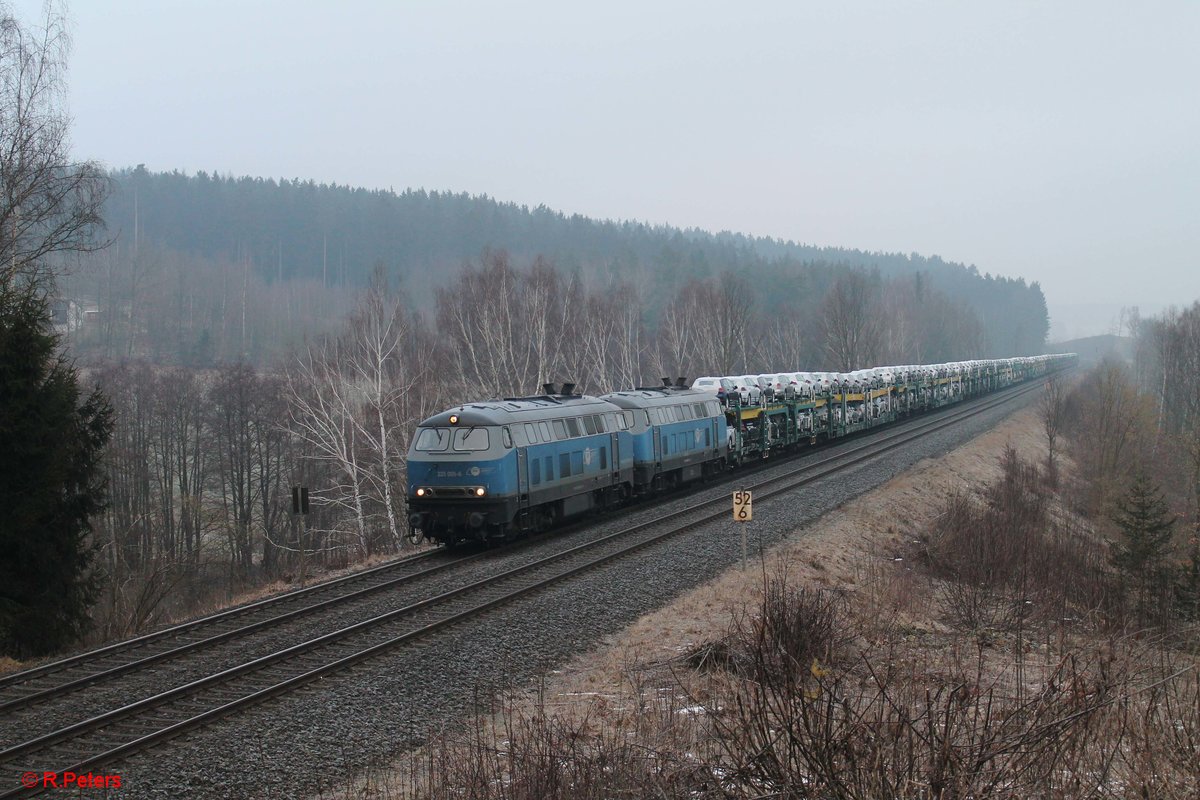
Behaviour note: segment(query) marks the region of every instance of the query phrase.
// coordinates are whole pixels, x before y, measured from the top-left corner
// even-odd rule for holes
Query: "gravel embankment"
[[[105,770],[122,775],[121,797],[291,797],[306,793],[327,793],[350,787],[349,775],[422,741],[428,730],[450,724],[497,688],[524,684],[689,589],[711,579],[740,559],[740,532],[732,522],[715,523],[642,552],[635,562],[624,561],[496,610],[483,619],[428,639],[423,646],[372,660],[347,673],[317,683],[302,692],[250,710]],[[984,431],[1037,394],[1016,399],[944,431],[927,436],[847,472],[817,481],[791,494],[755,503],[750,548],[768,547],[798,527],[891,478],[923,458],[939,456]],[[657,515],[683,502],[676,500],[641,507],[637,511],[572,534],[539,541],[488,560],[493,572],[614,530],[633,520]],[[243,659],[252,652],[267,652],[297,631],[283,632],[236,651]],[[709,488],[699,496],[730,494],[732,483]],[[331,619],[306,624],[309,637],[323,631]],[[820,458],[854,443],[822,450]]]

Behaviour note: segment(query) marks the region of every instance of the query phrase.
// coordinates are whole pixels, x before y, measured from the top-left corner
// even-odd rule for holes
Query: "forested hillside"
[[[857,269],[874,287],[861,314],[885,314],[887,286],[904,282],[915,303],[931,292],[946,302],[971,330],[952,333],[946,347],[934,347],[943,358],[1040,352],[1048,327],[1045,302],[1038,284],[980,274],[975,268],[916,255],[882,254],[624,222],[601,221],[474,196],[413,190],[381,191],[307,182],[150,172],[140,168],[113,173],[114,191],[104,214],[117,245],[77,271],[66,292],[93,304],[98,326],[77,342],[85,355],[136,356],[177,363],[203,363],[240,357],[265,364],[306,334],[328,329],[343,317],[377,265],[399,282],[417,306],[431,308],[437,288],[445,288],[464,265],[481,265],[486,251],[504,251],[512,264],[531,264],[538,259],[588,287],[628,286],[639,296],[645,323],[655,326],[690,280],[714,282],[728,272],[745,280],[754,313],[761,320],[804,320],[809,343],[798,350],[808,363],[783,366],[820,368],[825,344],[814,333],[835,279]]]

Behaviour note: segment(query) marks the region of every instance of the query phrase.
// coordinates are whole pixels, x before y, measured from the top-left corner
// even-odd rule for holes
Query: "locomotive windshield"
[[[435,452],[447,450],[450,439],[450,432],[448,428],[426,428],[421,430],[415,445],[415,449],[419,451]]]
[[[490,439],[487,428],[476,427],[465,429],[458,429],[454,430],[453,449],[460,452],[487,450],[490,445]]]

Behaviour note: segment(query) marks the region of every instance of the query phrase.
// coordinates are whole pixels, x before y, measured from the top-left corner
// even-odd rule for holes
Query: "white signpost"
[[[736,490],[733,494],[733,512],[734,520],[738,522],[748,522],[752,520],[752,492],[748,490]],[[743,572],[747,567],[747,529],[743,525],[741,534],[742,554],[742,562]]]

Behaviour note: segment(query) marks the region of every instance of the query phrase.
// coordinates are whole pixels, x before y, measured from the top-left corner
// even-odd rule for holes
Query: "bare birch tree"
[[[839,276],[823,300],[821,322],[826,353],[833,367],[845,373],[866,366],[877,358],[880,342],[880,327],[875,288],[870,277],[859,269]]]
[[[64,76],[70,42],[65,18],[56,4],[48,3],[39,29],[25,28],[15,19],[6,5],[0,5],[0,286],[10,283],[19,274],[36,281],[51,276],[52,255],[93,251],[105,245],[95,237],[104,224],[100,213],[109,189],[107,180],[96,163],[75,161],[70,158],[69,117],[64,106],[66,87]]]
[[[368,479],[361,465],[355,435],[354,392],[339,370],[339,347],[328,338],[305,345],[293,363],[288,375],[288,429],[300,440],[305,457],[321,465],[329,480],[327,485],[313,487],[312,503],[333,507],[333,528],[321,531],[329,536],[329,546],[336,549],[351,546],[344,538],[348,534],[354,538],[353,546],[361,553],[369,552],[366,512],[366,483]],[[348,518],[349,530],[344,529]]]

